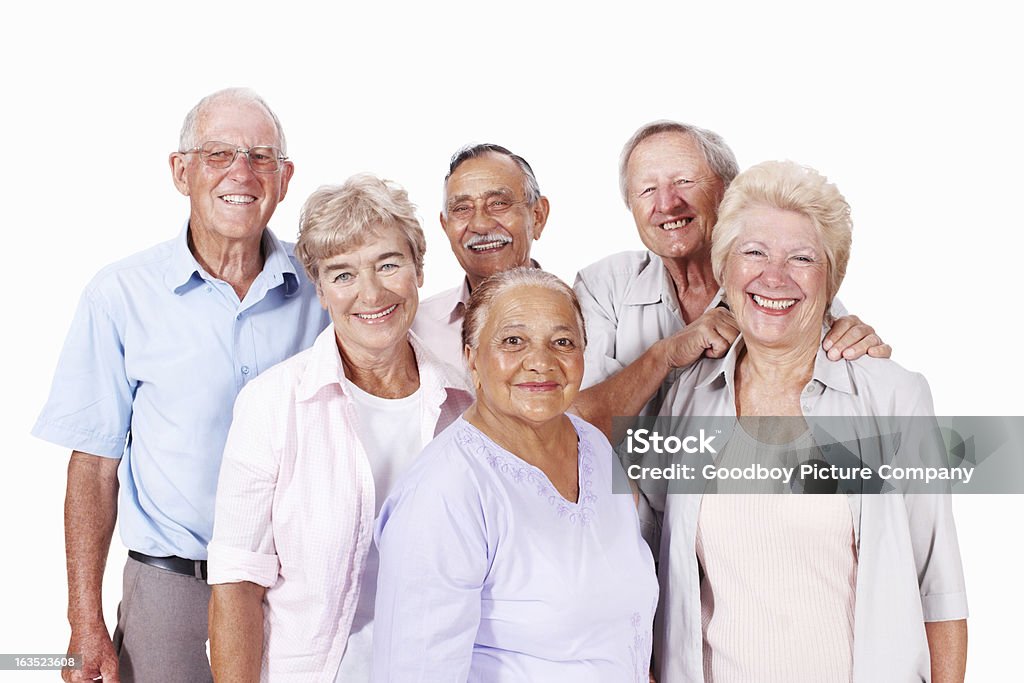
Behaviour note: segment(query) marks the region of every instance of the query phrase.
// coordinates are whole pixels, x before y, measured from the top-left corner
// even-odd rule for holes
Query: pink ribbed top
[[[696,549],[703,575],[701,593],[704,646],[704,678],[706,683],[850,683],[852,676],[852,644],[857,563],[851,511],[845,495],[737,495],[719,494],[703,496],[697,530]]]

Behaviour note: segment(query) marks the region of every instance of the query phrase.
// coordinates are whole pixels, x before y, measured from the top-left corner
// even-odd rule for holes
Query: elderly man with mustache
[[[464,368],[461,331],[465,308],[472,290],[490,276],[519,267],[537,266],[530,256],[533,241],[539,238],[548,219],[549,201],[542,195],[531,165],[522,157],[496,144],[477,144],[461,148],[453,155],[444,184],[444,203],[439,219],[466,277],[460,285],[424,300],[412,328],[415,333],[430,344],[433,351],[444,361],[457,368]]]

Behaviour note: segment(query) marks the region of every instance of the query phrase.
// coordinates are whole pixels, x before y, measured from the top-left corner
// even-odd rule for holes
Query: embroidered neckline
[[[578,439],[578,463],[579,491],[577,503],[572,503],[564,498],[541,470],[503,448],[470,423],[463,420],[457,438],[458,442],[486,461],[494,469],[517,484],[533,487],[537,495],[545,499],[555,510],[559,519],[568,519],[570,523],[585,526],[591,523],[595,515],[593,507],[598,497],[593,492],[592,478],[594,469],[591,445],[579,435],[579,431],[573,423]]]

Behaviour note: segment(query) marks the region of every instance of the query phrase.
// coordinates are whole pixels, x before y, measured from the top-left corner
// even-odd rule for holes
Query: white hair
[[[185,118],[181,129],[179,141],[179,151],[184,152],[196,147],[204,141],[198,139],[200,120],[208,107],[216,102],[224,101],[255,104],[264,109],[274,124],[278,138],[278,146],[284,155],[287,155],[287,145],[283,129],[279,119],[263,98],[254,91],[248,88],[233,87],[220,90],[206,96],[199,101],[188,113]]]

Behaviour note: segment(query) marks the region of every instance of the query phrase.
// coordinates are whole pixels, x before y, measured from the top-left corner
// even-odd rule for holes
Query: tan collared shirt
[[[585,355],[585,373],[582,387],[588,388],[609,378],[636,360],[656,342],[682,330],[685,326],[672,281],[660,257],[648,251],[631,251],[612,255],[579,271],[574,286],[584,314],[588,339]],[[640,415],[656,415],[665,395],[678,375],[671,372],[659,391],[645,406]],[[721,303],[722,293],[721,289],[708,306],[708,311]]]

